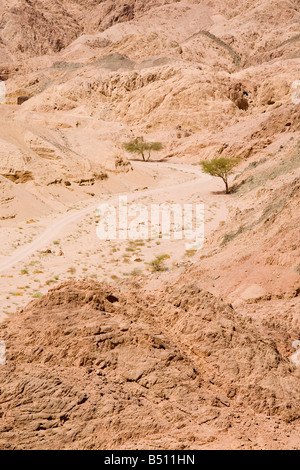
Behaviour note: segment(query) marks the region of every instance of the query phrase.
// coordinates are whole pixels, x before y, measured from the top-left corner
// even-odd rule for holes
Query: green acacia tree
[[[211,160],[207,162],[201,162],[201,166],[204,173],[210,174],[211,176],[220,177],[223,181],[225,185],[226,189],[226,194],[229,194],[230,190],[229,188],[228,179],[229,175],[233,172],[233,170],[237,165],[239,163],[239,159],[231,159],[222,157],[224,158],[216,158]]]
[[[163,148],[163,144],[159,142],[147,142],[142,139],[135,139],[123,145],[126,151],[133,154],[137,154],[142,156],[144,162],[145,161],[149,161],[151,157],[151,152],[154,151],[161,151]]]

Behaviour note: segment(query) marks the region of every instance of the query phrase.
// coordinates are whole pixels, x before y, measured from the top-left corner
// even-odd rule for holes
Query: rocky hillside
[[[231,1],[168,1],[158,0],[151,2],[129,1],[125,4],[117,1],[61,2],[48,5],[41,1],[32,3],[18,0],[14,5],[2,5],[2,15],[6,22],[1,32],[4,55],[10,56],[15,68],[6,78],[7,103],[16,104],[19,96],[27,96],[29,100],[13,112],[14,119],[34,121],[40,126],[61,128],[67,139],[72,142],[72,128],[83,138],[88,132],[93,139],[94,124],[99,121],[103,124],[109,122],[111,127],[106,134],[106,140],[120,145],[132,131],[161,138],[166,146],[166,155],[196,159],[211,157],[224,148],[246,159],[274,142],[279,134],[286,130],[290,133],[299,131],[299,120],[292,105],[293,85],[299,77],[299,6],[293,1],[253,1],[245,0],[237,5]],[[28,14],[28,29],[17,20],[24,9]]]
[[[138,270],[131,270],[134,281],[110,274],[104,283],[75,279],[76,268],[69,266],[66,282],[34,301],[0,326],[0,340],[6,343],[7,363],[0,366],[0,449],[239,449],[299,449],[300,405],[299,401],[300,279],[299,221],[300,191],[300,110],[299,106],[300,8],[298,0],[126,0],[71,0],[55,1],[3,0],[0,6],[0,78],[6,82],[6,104],[0,104],[0,226],[4,228],[2,260],[6,260],[7,236],[13,240],[16,248],[22,239],[28,243],[54,221],[59,211],[64,213],[83,200],[90,205],[98,195],[144,190],[157,183],[165,187],[158,170],[132,171],[123,143],[135,137],[164,143],[157,162],[183,163],[193,168],[203,160],[221,156],[240,159],[235,173],[230,180],[231,194],[205,187],[198,199],[208,197],[207,224],[214,218],[213,206],[224,209],[214,230],[207,236],[203,250],[187,254],[184,262],[177,260],[165,271],[140,276]],[[88,279],[91,260],[97,260],[91,269],[100,270],[106,262],[113,268],[119,253],[115,246],[93,246],[94,227],[92,217],[84,225],[92,231],[74,230],[75,246],[65,232],[65,251],[73,261],[79,253]],[[53,262],[46,286],[59,281],[58,262],[50,249],[22,270],[22,285],[17,280],[13,294],[2,289],[9,303],[15,306],[9,296],[22,296],[31,267],[35,276],[31,281],[41,286],[38,276]],[[24,239],[26,225],[18,221],[50,215]],[[134,249],[125,247],[124,264]],[[173,188],[182,181],[174,171]],[[66,257],[60,247],[59,257],[67,267]],[[2,282],[12,282],[14,271]],[[139,249],[134,261],[142,262]]]
[[[0,368],[1,387],[0,402],[0,448],[67,449],[132,449],[136,448],[189,449],[216,447],[236,446],[239,439],[248,440],[248,447],[261,446],[261,441],[273,448],[299,445],[296,422],[299,418],[298,373],[278,351],[273,341],[264,340],[249,319],[243,319],[230,307],[206,292],[192,286],[169,288],[162,300],[152,295],[148,298],[135,291],[123,293],[104,285],[93,283],[67,283],[52,291],[41,300],[35,301],[10,321],[0,327],[0,339],[5,341],[7,346],[7,366]],[[276,435],[279,442],[271,441],[272,426],[279,422]],[[288,430],[289,439],[284,434]]]

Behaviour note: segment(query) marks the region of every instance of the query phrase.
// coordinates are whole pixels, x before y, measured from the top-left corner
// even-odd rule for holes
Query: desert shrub
[[[151,152],[154,151],[161,151],[163,148],[163,144],[159,142],[147,142],[142,138],[138,138],[124,144],[124,146],[125,150],[129,153],[136,154],[142,156],[144,162],[145,161],[149,161],[151,157]]]
[[[157,272],[166,271],[165,262],[165,260],[170,258],[170,256],[168,255],[158,255],[154,260],[149,263],[152,270],[152,272]]]
[[[226,189],[226,195],[230,192],[229,188],[228,179],[229,175],[233,172],[234,167],[236,167],[239,162],[239,159],[232,159],[221,157],[223,158],[216,158],[211,160],[207,162],[201,162],[201,166],[204,173],[210,174],[211,176],[220,177],[223,181],[225,185]]]

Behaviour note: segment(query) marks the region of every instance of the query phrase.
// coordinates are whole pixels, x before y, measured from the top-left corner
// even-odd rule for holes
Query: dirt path
[[[44,247],[58,236],[65,227],[73,223],[97,209],[101,201],[99,201],[87,207],[79,210],[73,210],[67,213],[52,224],[38,237],[31,243],[17,250],[5,261],[0,264],[0,272],[3,272],[11,268],[17,263],[23,260]],[[168,187],[137,191],[134,194],[128,195],[128,200],[133,201],[141,197],[157,194],[166,191],[181,190],[186,187],[195,186],[199,191],[199,195],[201,195],[201,189],[202,185],[213,179],[211,177],[202,173],[200,169],[190,165],[165,163],[158,163],[152,162],[148,163],[138,162],[134,162],[135,167],[141,167],[147,165],[157,166],[158,167],[164,165],[164,166],[196,175],[197,178],[187,182],[168,186]],[[120,194],[113,195],[111,202],[116,201]]]

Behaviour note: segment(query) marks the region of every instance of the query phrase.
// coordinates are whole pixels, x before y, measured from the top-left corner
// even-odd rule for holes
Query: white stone
[[[300,365],[300,349],[292,355],[291,358],[290,358],[294,365],[295,364],[298,368]]]
[[[0,342],[0,365],[5,365],[6,363],[6,347],[5,342],[1,341]]]

